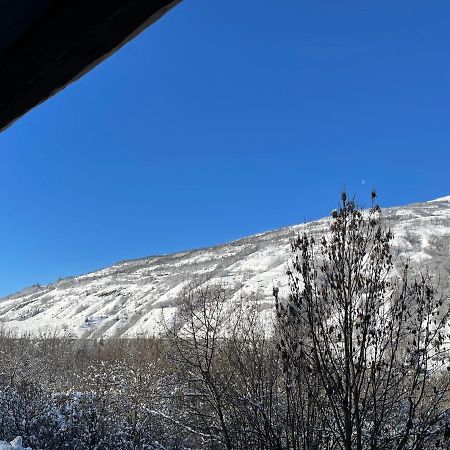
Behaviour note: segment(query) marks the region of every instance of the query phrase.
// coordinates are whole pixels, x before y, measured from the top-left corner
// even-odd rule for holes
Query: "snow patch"
[[[5,441],[0,441],[0,450],[33,450],[29,447],[25,448],[23,446],[22,437],[18,436],[20,437],[16,437],[13,441],[9,442]]]
[[[448,196],[441,197],[430,201],[429,202],[429,203],[438,202],[450,202],[450,195]]]

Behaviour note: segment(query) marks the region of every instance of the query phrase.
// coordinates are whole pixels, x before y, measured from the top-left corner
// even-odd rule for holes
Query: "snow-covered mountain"
[[[176,309],[178,296],[183,287],[194,277],[202,276],[225,283],[230,290],[230,298],[253,292],[258,292],[258,301],[262,309],[271,309],[273,305],[272,288],[274,284],[285,290],[287,283],[285,272],[289,257],[289,241],[296,234],[306,229],[310,232],[320,234],[328,230],[329,218],[301,225],[297,225],[248,237],[220,246],[123,262],[89,274],[61,280],[47,286],[30,288],[0,300],[0,323],[5,329],[32,333],[65,331],[81,337],[120,336],[127,337],[157,333],[160,328],[161,315],[171,315]],[[384,216],[394,231],[396,251],[434,274],[447,287],[450,279],[450,196],[427,202],[384,210]]]

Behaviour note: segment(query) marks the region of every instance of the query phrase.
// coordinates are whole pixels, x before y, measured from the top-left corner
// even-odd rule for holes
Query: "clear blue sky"
[[[371,187],[375,185],[385,206],[421,201],[450,194],[450,1],[338,1],[185,0],[165,17],[80,80],[21,119],[0,136],[0,294],[6,294],[37,282],[48,283],[59,277],[88,272],[120,260],[221,243],[250,234],[327,215],[335,205],[342,186],[365,202]]]

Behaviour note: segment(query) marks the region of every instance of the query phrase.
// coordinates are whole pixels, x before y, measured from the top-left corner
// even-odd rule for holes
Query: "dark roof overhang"
[[[91,69],[159,18],[181,0],[0,0],[0,132],[32,108],[56,93]]]

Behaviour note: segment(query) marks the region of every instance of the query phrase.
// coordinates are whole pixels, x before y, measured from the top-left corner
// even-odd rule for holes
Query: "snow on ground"
[[[4,441],[0,441],[0,450],[33,450],[29,447],[25,448],[23,447],[22,438],[20,437],[16,437],[13,441],[9,442]]]
[[[259,234],[220,246],[173,254],[122,262],[101,270],[76,277],[64,279],[47,286],[35,286],[13,295],[0,299],[0,327],[19,333],[50,333],[69,334],[81,337],[156,335],[161,331],[161,317],[168,321],[176,311],[180,292],[193,277],[206,282],[221,282],[230,290],[230,303],[256,292],[258,307],[269,318],[273,307],[272,288],[278,286],[283,296],[287,291],[287,277],[285,273],[290,257],[290,239],[304,231],[319,235],[328,232],[329,218],[317,221]],[[400,255],[424,267],[429,266],[433,269],[450,267],[450,196],[428,202],[386,209],[383,214],[395,235],[394,243]]]
[[[431,202],[450,202],[450,195],[448,196],[446,196],[435,199],[430,201]]]

